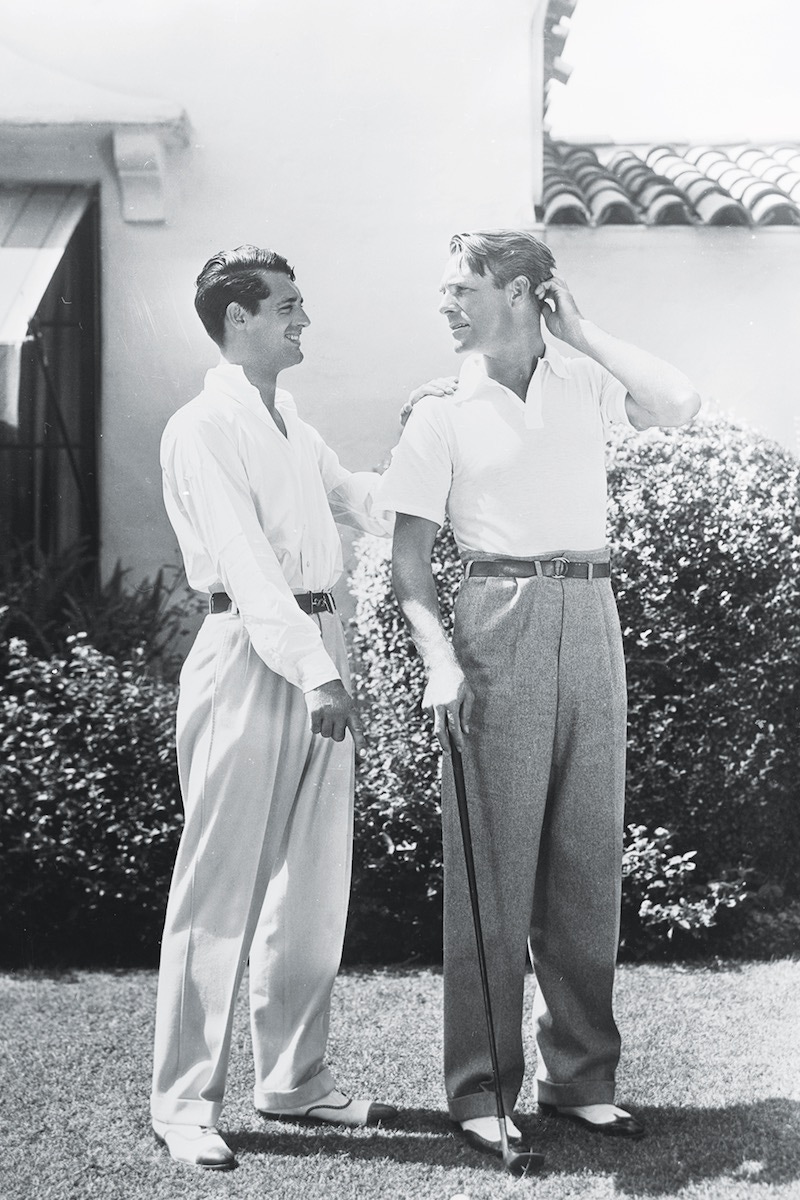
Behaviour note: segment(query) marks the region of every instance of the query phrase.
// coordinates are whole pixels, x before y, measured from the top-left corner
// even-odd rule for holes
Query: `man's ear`
[[[530,282],[527,277],[523,275],[519,275],[510,281],[508,285],[508,293],[510,301],[513,305],[518,305],[529,300],[535,301]]]
[[[249,315],[246,309],[239,302],[233,301],[227,305],[225,316],[225,322],[236,330],[240,330],[244,326]]]

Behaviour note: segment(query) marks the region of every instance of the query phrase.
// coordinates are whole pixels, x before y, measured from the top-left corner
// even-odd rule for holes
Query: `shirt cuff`
[[[340,675],[324,647],[320,648],[304,656],[295,663],[295,674],[297,681],[297,686],[305,693],[326,683],[341,679]]]

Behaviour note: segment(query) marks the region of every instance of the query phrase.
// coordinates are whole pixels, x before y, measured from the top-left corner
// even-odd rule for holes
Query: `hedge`
[[[610,447],[609,535],[629,673],[628,827],[624,855],[623,952],[630,957],[708,952],[762,955],[800,949],[800,805],[797,798],[800,773],[800,539],[797,460],[780,448],[732,424],[721,422],[635,437]],[[155,961],[181,818],[173,739],[176,694],[174,636],[184,617],[162,575],[130,592],[119,570],[104,589],[88,582],[76,565],[41,562],[0,571],[0,939],[6,961],[119,964]],[[438,961],[441,950],[441,848],[438,799],[439,755],[428,719],[419,708],[424,676],[391,591],[387,544],[363,537],[351,583],[357,604],[352,632],[356,684],[371,744],[357,777],[353,891],[345,957],[359,962]],[[434,569],[446,624],[461,574],[450,532],[446,527],[435,542]]]
[[[771,930],[780,949],[800,948],[797,868],[800,852],[798,701],[800,697],[800,527],[798,523],[798,462],[789,452],[728,421],[621,439],[609,448],[609,540],[629,674],[628,814],[623,911],[623,951],[630,956],[691,951],[696,946],[757,950],[756,925],[762,935],[761,952],[769,952]],[[440,940],[441,853],[439,840],[438,755],[428,720],[419,710],[424,675],[391,591],[388,549],[374,539],[362,538],[352,585],[357,602],[354,629],[359,693],[372,744],[358,787],[357,825],[359,844],[351,935],[356,950],[380,942],[387,958],[431,954]],[[434,571],[445,624],[448,628],[461,572],[451,534],[445,526],[434,547]],[[747,880],[750,905],[741,905]]]

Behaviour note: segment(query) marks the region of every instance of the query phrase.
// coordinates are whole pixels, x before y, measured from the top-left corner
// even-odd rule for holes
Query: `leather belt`
[[[515,560],[511,559],[485,560],[470,560],[465,567],[465,577],[480,576],[491,576],[515,578],[526,578],[538,575],[559,578],[577,578],[589,580],[603,578],[610,578],[611,572],[609,561],[593,562],[570,560],[563,556],[550,559]]]
[[[304,592],[294,594],[295,599],[302,610],[309,615],[325,611],[333,614],[336,610],[335,600],[330,592]],[[209,614],[225,613],[232,609],[232,599],[224,592],[215,592],[209,596]]]

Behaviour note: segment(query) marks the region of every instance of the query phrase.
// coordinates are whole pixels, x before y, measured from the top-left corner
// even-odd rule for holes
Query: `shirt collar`
[[[219,364],[207,371],[205,378],[205,387],[224,393],[242,404],[251,411],[265,416],[265,406],[258,390],[247,378],[241,365],[230,363],[222,355]],[[276,388],[276,405],[294,408],[294,404],[290,393],[280,388]]]
[[[467,398],[487,383],[494,384],[496,381],[490,379],[487,373],[484,358],[480,353],[468,357],[463,364],[459,376],[459,391],[463,398]],[[562,378],[567,378],[567,371],[564,358],[552,344],[546,343],[544,353],[540,359],[532,381],[536,379],[543,365],[550,369],[554,374]]]

